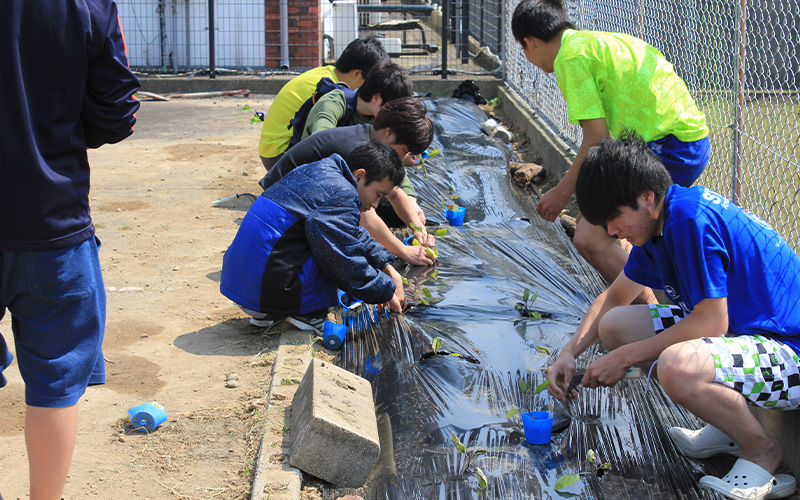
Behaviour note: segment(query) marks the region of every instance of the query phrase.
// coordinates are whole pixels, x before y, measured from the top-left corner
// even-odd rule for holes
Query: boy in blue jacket
[[[402,312],[405,302],[401,275],[391,266],[392,256],[359,226],[360,213],[378,205],[379,200],[401,182],[405,171],[402,161],[395,151],[374,139],[348,153],[346,161],[336,154],[322,160],[296,168],[265,191],[250,208],[223,259],[220,289],[222,293],[252,315],[256,324],[296,315],[304,315],[324,310],[337,303],[337,288],[368,303],[387,304],[392,311]]]

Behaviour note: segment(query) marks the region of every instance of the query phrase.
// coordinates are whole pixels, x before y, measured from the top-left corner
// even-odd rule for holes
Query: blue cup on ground
[[[403,241],[406,246],[412,246],[414,238],[414,234],[407,236]]]
[[[338,324],[326,319],[323,326],[323,343],[328,349],[335,350],[339,349],[343,344],[347,331],[347,326]]]
[[[445,215],[448,221],[451,226],[458,226],[462,225],[464,220],[465,214],[465,207],[460,206],[455,210],[445,210]]]
[[[134,430],[150,433],[160,426],[167,419],[167,415],[163,407],[154,402],[149,403],[145,403],[132,407],[127,412]]]
[[[545,445],[550,443],[552,432],[552,427],[553,421],[552,416],[549,412],[541,411],[525,412],[522,415],[523,426],[526,440],[529,444],[538,445]]]

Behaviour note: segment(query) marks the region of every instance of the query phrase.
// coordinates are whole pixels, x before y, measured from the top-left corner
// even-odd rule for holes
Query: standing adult
[[[30,500],[61,499],[76,440],[78,416],[77,403],[88,385],[105,383],[104,362],[101,347],[105,322],[105,296],[98,254],[98,244],[89,211],[89,167],[86,149],[120,141],[132,133],[138,102],[132,97],[140,84],[128,68],[125,46],[114,0],[4,0],[0,5],[0,149],[3,160],[0,164],[0,228],[0,318],[9,310],[20,372],[25,383],[25,433],[30,475]],[[0,334],[0,371],[8,367],[13,358]],[[7,383],[0,373],[0,387]]]

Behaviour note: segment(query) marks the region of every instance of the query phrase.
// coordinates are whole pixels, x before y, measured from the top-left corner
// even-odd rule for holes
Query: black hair
[[[382,181],[388,178],[394,186],[399,186],[405,175],[405,168],[401,158],[395,150],[372,138],[369,142],[359,145],[348,154],[345,160],[352,173],[361,168],[366,171],[365,183],[368,184],[374,181]]]
[[[595,225],[605,224],[619,215],[622,207],[629,207],[635,210],[639,209],[638,200],[639,196],[648,191],[654,192],[656,202],[660,201],[672,183],[671,177],[659,159],[640,136],[631,131],[624,131],[619,139],[607,138],[590,149],[581,165],[576,185],[576,197],[579,209],[587,221]]]
[[[517,6],[514,12],[511,23],[514,39],[524,47],[526,43],[524,38],[530,36],[537,38],[545,42],[550,41],[566,28],[575,29],[575,25],[570,21],[568,12],[560,0],[523,0]]]
[[[381,62],[389,61],[390,59],[377,38],[371,36],[355,39],[349,43],[335,63],[335,68],[341,72],[348,73],[353,70],[357,69],[361,70],[364,77],[368,74],[372,67]]]
[[[383,103],[402,97],[408,97],[412,95],[412,82],[409,74],[405,69],[396,64],[383,62],[375,65],[366,76],[364,81],[358,90],[358,95],[363,100],[369,102],[375,94],[380,94]]]
[[[372,126],[375,130],[390,129],[396,136],[396,144],[405,145],[411,154],[420,154],[431,144],[433,137],[433,125],[427,114],[426,106],[418,99],[411,96],[392,100],[384,104],[373,120]]]

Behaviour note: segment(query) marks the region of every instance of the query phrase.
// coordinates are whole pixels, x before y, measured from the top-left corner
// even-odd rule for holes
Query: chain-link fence
[[[193,73],[231,71],[250,73],[298,72],[327,63],[333,63],[350,41],[360,36],[371,35],[378,37],[393,60],[413,73],[448,76],[462,74],[500,74],[502,43],[502,0],[118,0],[119,12],[126,39],[131,67],[139,71],[153,73]]]
[[[567,0],[571,18],[580,29],[624,32],[643,39],[661,51],[674,65],[677,72],[685,81],[706,116],[711,132],[712,156],[708,167],[698,182],[714,189],[769,221],[799,251],[800,235],[796,222],[800,211],[797,194],[800,189],[800,127],[798,123],[800,79],[800,7],[797,2],[780,2],[776,0],[592,0]],[[553,75],[544,74],[528,62],[510,32],[511,17],[519,0],[508,0],[505,12],[506,37],[505,42],[506,83],[575,151],[581,140],[581,128],[568,123],[566,106]]]

